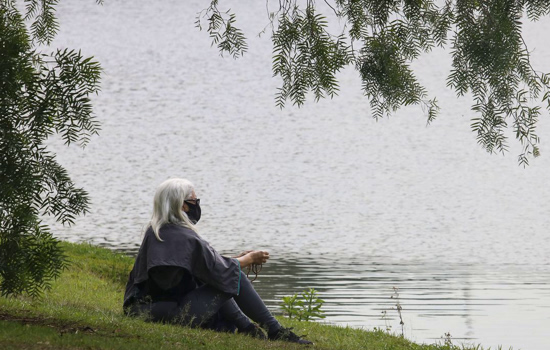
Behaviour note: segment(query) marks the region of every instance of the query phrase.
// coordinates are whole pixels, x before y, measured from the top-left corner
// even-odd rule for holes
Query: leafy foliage
[[[538,98],[542,91],[547,92],[549,87],[547,75],[536,73],[530,64],[529,53],[521,35],[521,16],[526,5],[530,14],[536,8],[542,13],[548,13],[550,7],[548,3],[529,1],[506,2],[500,1],[484,1],[469,5],[460,3],[456,7],[456,19],[457,33],[453,41],[453,69],[448,78],[448,85],[454,88],[459,96],[471,91],[475,102],[472,109],[478,113],[478,117],[472,119],[472,130],[477,133],[477,141],[490,152],[504,152],[507,147],[504,132],[508,125],[506,119],[513,119],[516,136],[524,146],[524,151],[519,157],[520,164],[528,164],[527,155],[538,155],[538,138],[536,134],[536,121],[539,115],[539,107],[531,108],[527,106],[528,100]],[[545,95],[544,100],[549,97]]]
[[[283,296],[282,298],[282,302],[281,307],[286,314],[290,318],[297,315],[299,311],[300,308],[302,307],[303,303],[302,301],[298,299],[298,294],[295,294],[291,296]]]
[[[208,26],[207,30],[212,40],[212,45],[216,44],[222,56],[225,52],[236,58],[243,55],[248,49],[244,35],[241,30],[234,26],[235,21],[236,19],[234,14],[229,11],[222,12],[217,8],[218,0],[212,0],[210,7],[200,12],[197,17],[196,26],[202,30],[201,20],[207,17]]]
[[[267,0],[268,19],[272,29],[273,51],[273,74],[283,80],[274,100],[281,109],[289,99],[296,105],[301,106],[312,91],[315,100],[336,95],[339,89],[336,73],[348,65],[354,66],[361,78],[364,94],[369,99],[373,117],[378,118],[389,115],[405,105],[421,105],[427,114],[428,124],[434,121],[440,110],[435,97],[430,99],[426,90],[418,81],[410,64],[433,48],[450,46],[452,68],[447,79],[447,85],[455,90],[458,97],[471,94],[474,101],[472,108],[474,115],[471,126],[479,144],[490,153],[507,151],[508,145],[506,131],[511,127],[524,150],[518,157],[520,164],[527,165],[529,158],[539,156],[539,139],[536,133],[536,125],[541,112],[540,101],[550,110],[550,75],[535,71],[530,62],[529,51],[522,37],[522,17],[535,21],[550,14],[550,2],[541,0],[493,0],[483,1],[461,0],[325,0],[322,5],[313,1],[279,0],[275,9]],[[234,46],[229,39],[218,46],[222,53],[246,49],[243,35],[235,26],[235,14],[230,14],[231,30],[239,33],[241,39]],[[334,21],[344,22],[341,32],[333,34],[328,30],[330,22],[321,12],[323,8],[331,14]],[[220,23],[218,6],[219,0],[214,0],[205,12],[210,14],[210,23]],[[222,42],[217,33],[222,24],[208,27],[214,43]]]
[[[335,73],[352,61],[350,49],[346,44],[343,36],[332,37],[327,31],[327,22],[326,18],[315,12],[315,8],[311,5],[303,12],[296,8],[289,14],[284,13],[280,16],[278,29],[273,34],[274,51],[273,56],[273,69],[274,75],[279,76],[283,79],[283,84],[276,96],[276,104],[282,108],[289,97],[296,105],[302,105],[305,100],[305,96],[308,91],[313,91],[316,101],[328,94],[331,98],[338,93],[338,86]]]
[[[76,216],[87,211],[89,199],[87,193],[72,182],[66,171],[56,160],[55,156],[44,144],[48,137],[56,133],[60,135],[67,145],[75,143],[83,147],[100,128],[92,113],[90,95],[99,92],[100,65],[72,50],[58,50],[50,55],[40,54],[33,50],[33,42],[49,43],[57,31],[57,23],[53,14],[57,1],[26,1],[26,15],[22,16],[12,1],[0,1],[0,71],[1,77],[0,101],[0,292],[4,295],[19,294],[25,292],[34,297],[39,296],[44,288],[49,288],[51,280],[57,277],[66,265],[66,259],[60,246],[47,227],[39,219],[41,215],[51,215],[64,224],[73,224]],[[31,28],[32,37],[28,34],[23,20],[35,18]]]
[[[317,291],[311,288],[308,290],[304,290],[301,295],[301,299],[300,300],[298,294],[283,297],[281,307],[288,316],[289,318],[296,317],[300,321],[309,321],[315,318],[325,318],[324,311],[321,310],[324,301],[317,296]]]

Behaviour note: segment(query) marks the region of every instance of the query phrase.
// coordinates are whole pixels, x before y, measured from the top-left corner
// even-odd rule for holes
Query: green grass
[[[74,244],[63,242],[63,246],[70,261],[70,266],[52,285],[40,300],[34,300],[27,297],[9,298],[0,297],[0,349],[193,349],[211,349],[222,350],[245,349],[310,349],[351,350],[355,349],[380,350],[452,350],[460,348],[446,345],[420,345],[382,331],[367,331],[345,327],[331,326],[313,322],[300,322],[284,318],[278,318],[286,326],[294,327],[296,334],[307,334],[307,338],[316,344],[311,348],[283,342],[260,341],[249,337],[172,325],[165,325],[146,322],[140,319],[125,317],[122,313],[121,306],[125,284],[133,262],[133,258],[87,244]]]

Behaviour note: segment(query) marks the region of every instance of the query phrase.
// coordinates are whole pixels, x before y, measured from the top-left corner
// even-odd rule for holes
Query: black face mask
[[[186,205],[187,205],[189,209],[186,213],[188,217],[193,224],[195,224],[200,220],[201,214],[201,208],[199,203],[195,204],[190,203],[186,201]]]

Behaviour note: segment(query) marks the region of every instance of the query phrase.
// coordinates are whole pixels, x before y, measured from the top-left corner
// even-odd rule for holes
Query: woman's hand
[[[241,268],[247,267],[254,264],[259,265],[265,263],[266,263],[269,258],[269,253],[266,251],[251,251],[242,256],[236,259],[240,262]]]
[[[257,264],[257,265],[261,264],[266,263],[269,258],[269,253],[266,251],[253,251],[249,253],[246,255],[250,255],[252,259],[252,264]]]

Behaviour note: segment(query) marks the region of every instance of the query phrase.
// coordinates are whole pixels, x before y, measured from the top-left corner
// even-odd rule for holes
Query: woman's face
[[[196,204],[195,199],[196,201],[197,197],[195,191],[193,190],[191,195],[190,198],[185,199],[186,201],[190,201],[192,204]],[[183,205],[182,210],[187,213],[189,211],[189,207],[184,201]]]

